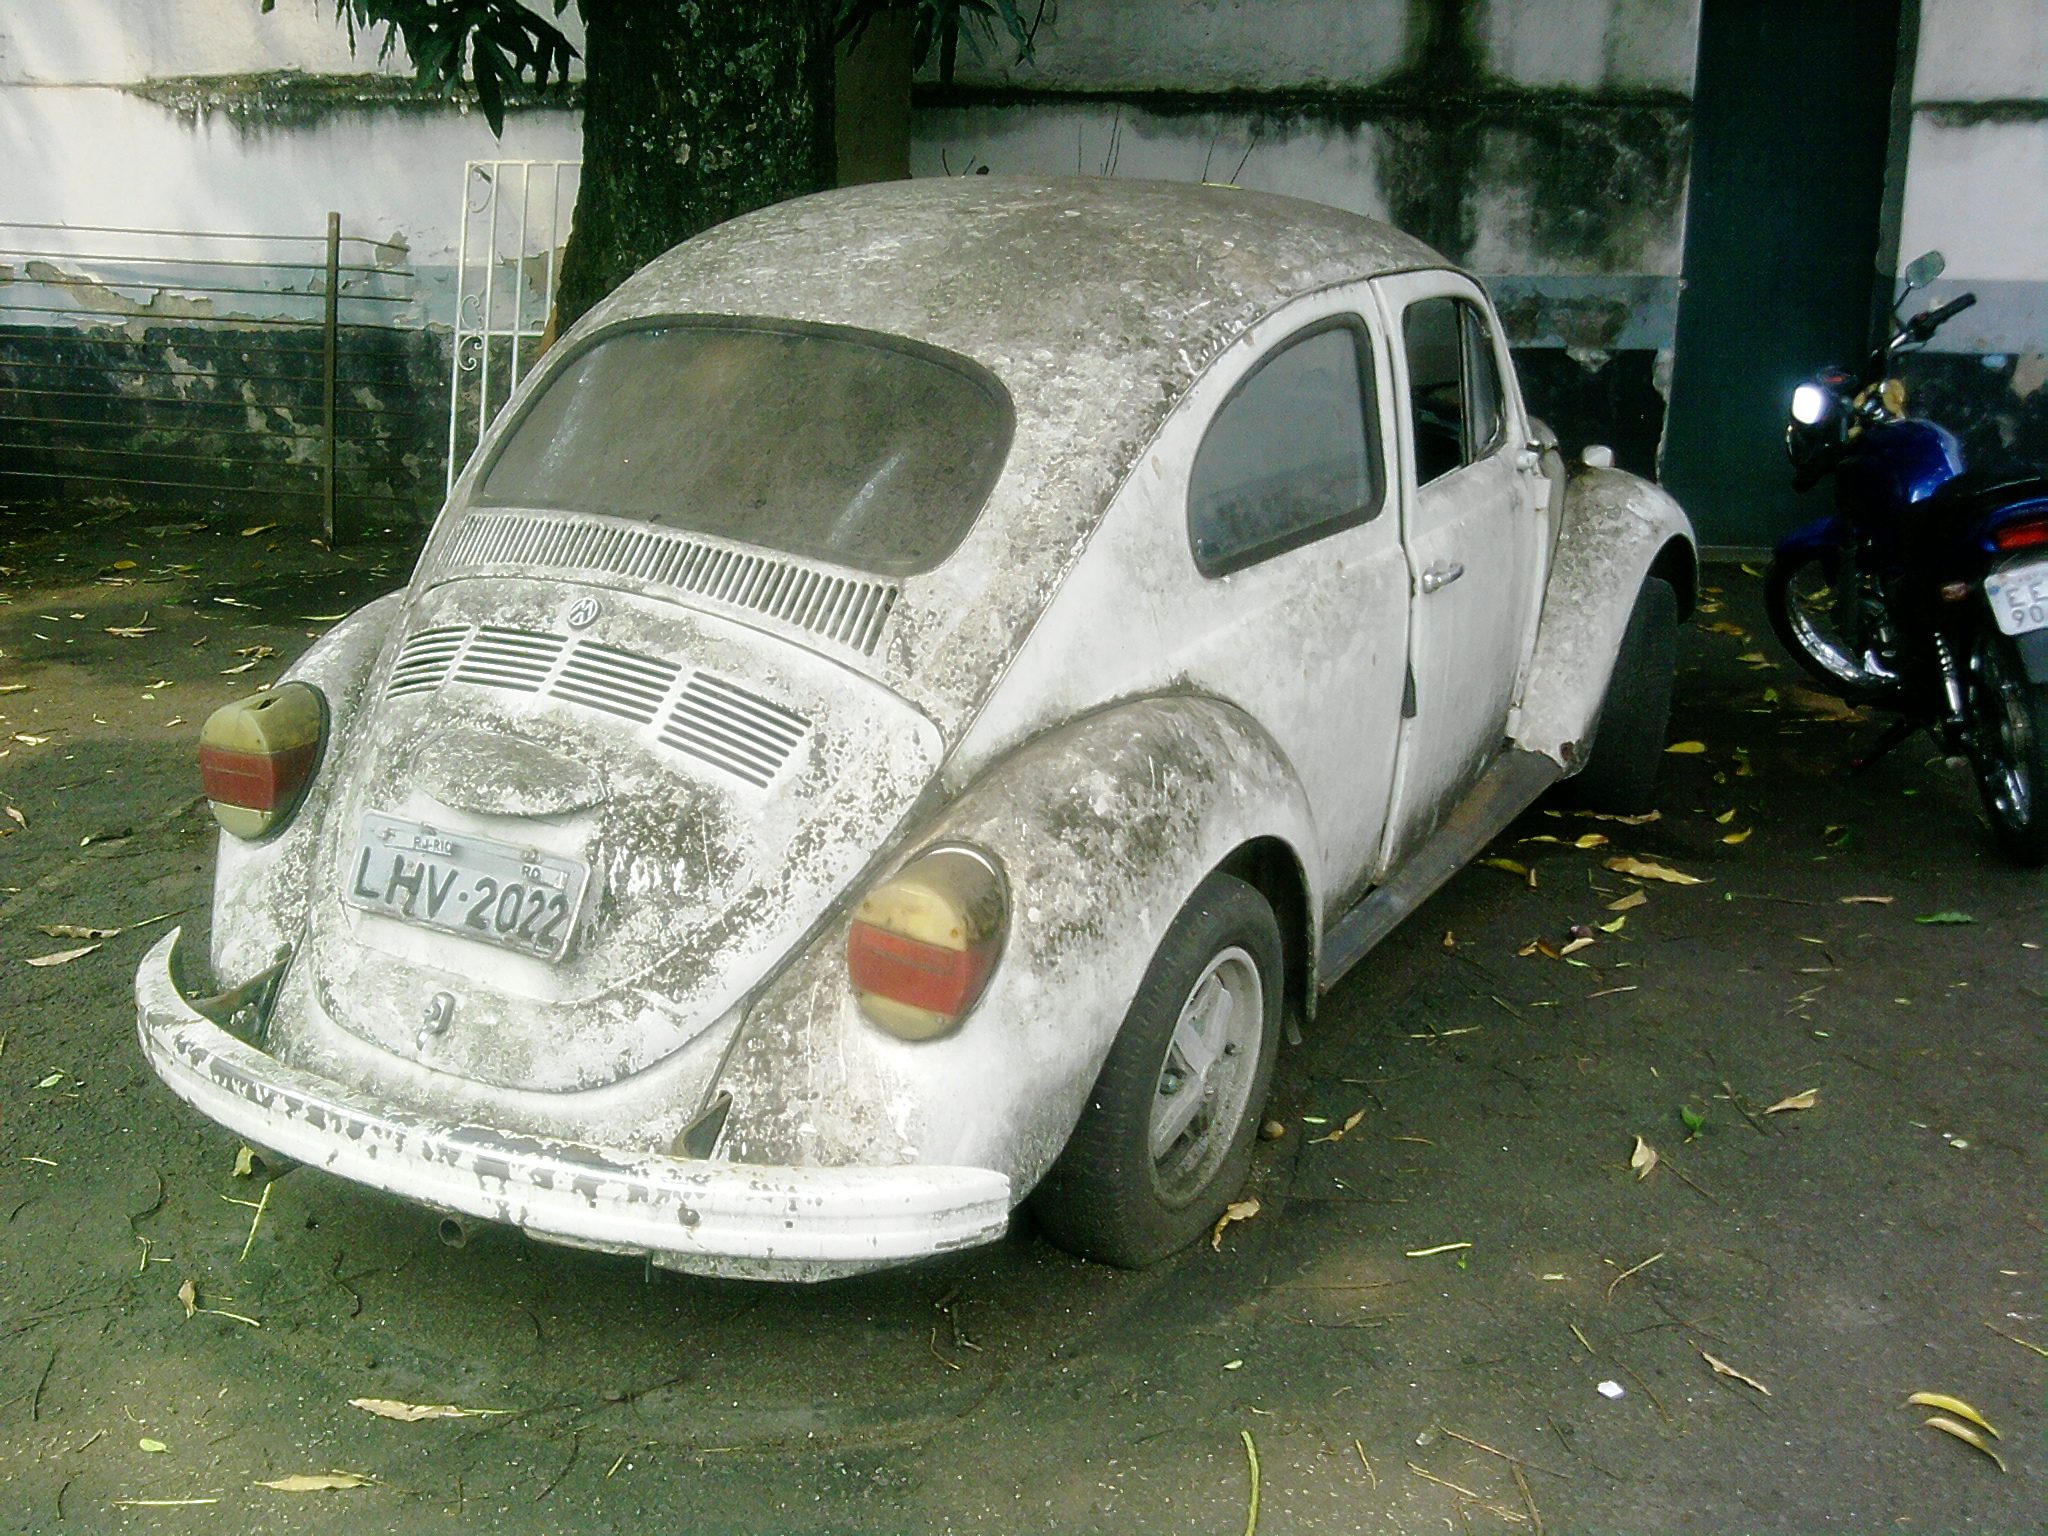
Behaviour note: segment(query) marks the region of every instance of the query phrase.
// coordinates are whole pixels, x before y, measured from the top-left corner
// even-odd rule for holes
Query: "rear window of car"
[[[926,571],[945,559],[966,535],[999,474],[1013,432],[1010,398],[993,376],[963,357],[907,341],[850,329],[784,322],[678,319],[602,333],[557,371],[512,427],[484,474],[473,503],[620,516],[894,576]]]

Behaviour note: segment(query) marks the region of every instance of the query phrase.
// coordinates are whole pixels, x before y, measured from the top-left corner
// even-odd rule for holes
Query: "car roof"
[[[1127,381],[1152,366],[1177,374],[1207,359],[1251,323],[1305,292],[1391,272],[1449,265],[1433,248],[1377,220],[1311,201],[1225,186],[1096,178],[1030,178],[988,175],[876,183],[799,198],[737,218],[671,250],[638,273],[602,306],[601,322],[684,312],[791,318],[893,333],[956,351],[992,368],[1028,413],[1040,367],[1068,373],[1096,359],[1111,361]]]
[[[1085,178],[1016,178],[991,175],[875,184],[813,195],[742,216],[693,238],[649,264],[575,324],[565,343],[614,325],[668,316],[721,314],[859,327],[950,350],[982,364],[1006,387],[1016,411],[1009,457],[977,520],[953,555],[930,572],[904,578],[873,668],[881,679],[929,715],[950,740],[983,703],[1048,601],[1079,558],[1118,487],[1187,389],[1248,329],[1295,298],[1386,273],[1449,265],[1432,248],[1373,219],[1311,202],[1227,187]],[[520,386],[543,386],[556,357]]]

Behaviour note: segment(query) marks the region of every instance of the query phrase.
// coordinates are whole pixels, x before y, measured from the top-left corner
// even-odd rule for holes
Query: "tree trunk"
[[[829,185],[832,169],[832,53],[822,4],[815,0],[581,0],[586,26],[583,178],[560,277],[555,322],[562,329],[647,262],[689,236],[739,214]]]

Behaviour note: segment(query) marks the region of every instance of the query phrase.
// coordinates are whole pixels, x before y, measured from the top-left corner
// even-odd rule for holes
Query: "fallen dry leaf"
[[[181,1284],[176,1296],[184,1308],[185,1316],[189,1320],[198,1314],[198,1294],[195,1281],[189,1278]]]
[[[1528,866],[1517,861],[1503,857],[1491,857],[1481,861],[1487,866],[1520,876],[1526,876],[1530,872]]]
[[[1610,840],[1603,834],[1590,832],[1582,835],[1574,841],[1573,846],[1582,850],[1595,848],[1607,845]]]
[[[1212,1250],[1220,1252],[1224,1231],[1232,1223],[1251,1219],[1259,1213],[1261,1206],[1258,1199],[1252,1198],[1247,1200],[1231,1202],[1216,1223],[1212,1232]]]
[[[1771,1390],[1758,1380],[1731,1366],[1702,1349],[1699,1353],[1716,1374],[1742,1382],[1767,1397],[1772,1396]]]
[[[1791,1111],[1803,1111],[1815,1107],[1817,1100],[1817,1089],[1808,1089],[1785,1098],[1763,1110],[1766,1115]]]
[[[54,938],[101,940],[117,936],[125,930],[118,928],[102,928],[64,923],[38,925],[37,931]]]
[[[154,1454],[161,1454],[169,1451],[166,1442],[150,1437],[143,1437],[138,1440],[138,1448],[145,1453]]]
[[[1653,810],[1648,812],[1634,815],[1598,812],[1587,810],[1580,810],[1573,813],[1576,817],[1631,826],[1645,825],[1661,820],[1661,811]]]
[[[258,664],[255,660],[250,660],[228,668],[222,669],[220,675],[235,675],[248,672]]]
[[[15,733],[12,738],[16,742],[30,746],[38,746],[47,742],[49,738],[45,735],[38,735],[27,733]]]
[[[373,1486],[376,1480],[364,1474],[336,1471],[322,1474],[296,1474],[273,1480],[258,1480],[254,1485],[286,1492],[312,1492],[345,1490]]]
[[[1951,1418],[1937,1414],[1925,1420],[1925,1424],[1966,1443],[1984,1454],[2004,1473],[2008,1470],[2001,1456],[1974,1428]]]
[[[1617,872],[1679,885],[1694,885],[1703,883],[1700,878],[1691,876],[1664,865],[1624,855],[1611,858],[1605,861],[1604,867]]]
[[[158,632],[155,626],[137,625],[135,626],[111,626],[106,628],[104,632],[121,638],[137,638]]]
[[[241,536],[245,538],[253,537],[272,530],[279,526],[276,522],[247,527],[241,530]]]
[[[72,962],[99,949],[101,945],[94,943],[72,949],[25,959],[28,965],[38,967],[49,967]]]
[[[1609,922],[1596,925],[1600,931],[1610,934],[1620,933],[1628,920],[1624,912]]]
[[[1629,1166],[1637,1171],[1637,1181],[1645,1180],[1658,1164],[1658,1154],[1639,1134],[1635,1138]]]
[[[1852,905],[1860,904],[1881,905],[1889,905],[1895,903],[1896,897],[1888,895],[1852,895],[1839,898],[1839,904]]]
[[[16,807],[9,805],[5,807],[5,814],[21,828],[26,829],[28,825],[25,815]]]
[[[1668,745],[1665,749],[1667,754],[1688,755],[1697,755],[1705,753],[1707,749],[1703,742],[1696,740],[1685,740]]]
[[[1606,910],[1617,912],[1627,912],[1647,904],[1648,898],[1644,891],[1635,890],[1606,905]]]
[[[1591,937],[1581,936],[1571,940],[1557,951],[1558,958],[1563,958],[1590,946],[1595,942]]]
[[[1738,845],[1746,841],[1752,836],[1754,828],[1745,828],[1725,835],[1720,839],[1724,844]]]
[[[1362,1121],[1366,1113],[1365,1109],[1360,1109],[1347,1118],[1341,1126],[1321,1137],[1313,1138],[1312,1144],[1328,1142],[1339,1142]]]
[[[511,1410],[475,1409],[446,1404],[418,1405],[395,1400],[372,1398],[349,1399],[349,1405],[382,1418],[408,1423],[429,1420],[498,1416],[507,1415]]]
[[[233,1166],[231,1176],[237,1178],[253,1177],[256,1155],[253,1148],[244,1144],[238,1147]]]
[[[1907,1400],[1907,1404],[1928,1407],[1946,1412],[1972,1423],[1995,1438],[2003,1439],[1998,1431],[1971,1405],[1950,1395],[1923,1391],[1911,1394]]]

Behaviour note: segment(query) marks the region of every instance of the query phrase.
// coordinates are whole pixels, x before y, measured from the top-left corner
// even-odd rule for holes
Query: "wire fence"
[[[430,513],[444,486],[448,337],[429,327],[419,284],[404,248],[345,233],[331,213],[324,233],[284,234],[0,222],[0,502],[112,499],[138,505],[249,508],[317,531],[330,541],[381,521],[411,521]]]

